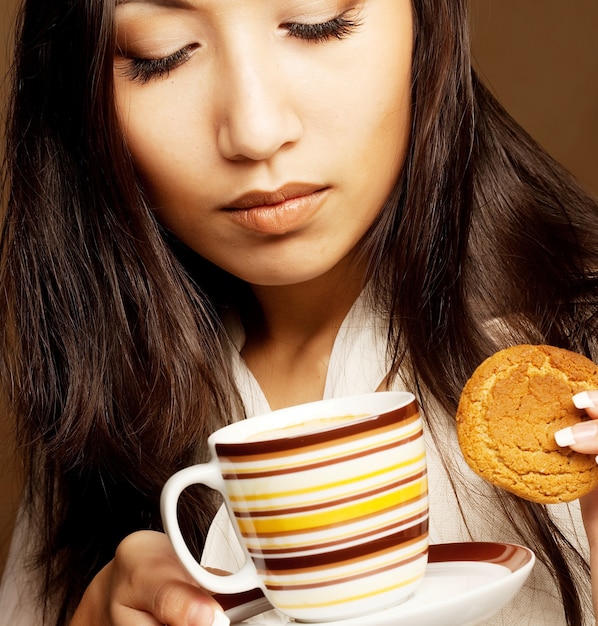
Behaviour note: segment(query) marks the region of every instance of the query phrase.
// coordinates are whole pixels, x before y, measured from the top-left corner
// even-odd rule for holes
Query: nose
[[[289,78],[267,50],[256,47],[246,46],[244,50],[239,50],[239,54],[229,54],[227,61],[220,71],[219,83],[222,88],[220,96],[221,108],[218,125],[217,138],[219,151],[226,159],[238,161],[243,160],[267,160],[284,147],[297,142],[303,131],[301,120],[291,93]]]

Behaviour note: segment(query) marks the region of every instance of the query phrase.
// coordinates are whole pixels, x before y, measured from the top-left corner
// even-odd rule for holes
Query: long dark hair
[[[424,408],[431,396],[444,410],[441,415],[454,415],[462,387],[478,363],[498,349],[519,342],[546,343],[572,349],[598,361],[598,246],[592,234],[598,223],[598,203],[590,196],[512,120],[471,69],[465,2],[413,1],[416,39],[414,58],[413,129],[410,152],[399,184],[366,243],[375,290],[389,315],[389,357],[393,375],[410,371],[409,383],[418,390]],[[567,624],[582,624],[589,606],[589,565],[555,524],[548,509],[496,489],[497,504],[525,543],[533,546],[554,577],[562,597]],[[426,412],[433,435],[435,431],[433,410]]]
[[[7,210],[0,241],[0,377],[6,382],[20,442],[28,464],[32,520],[45,529],[38,555],[44,574],[43,598],[59,609],[55,624],[64,625],[90,579],[112,556],[119,541],[135,529],[160,527],[157,496],[167,476],[178,468],[202,458],[206,434],[241,411],[229,370],[228,347],[211,291],[217,269],[190,259],[161,229],[146,204],[117,124],[112,95],[113,3],[84,0],[27,0],[21,14],[7,140]],[[407,370],[424,403],[433,395],[447,413],[453,413],[463,383],[480,361],[499,347],[520,341],[542,341],[573,348],[596,358],[596,309],[598,250],[593,234],[598,214],[596,204],[510,119],[471,71],[467,33],[466,0],[413,0],[416,38],[413,66],[413,129],[408,158],[400,180],[363,245],[379,305],[389,317],[389,358],[392,376]],[[499,501],[527,544],[534,545],[555,576],[570,626],[582,624],[583,607],[574,576],[589,578],[588,568],[541,507],[501,494]],[[215,505],[203,491],[188,500],[189,531],[199,551]],[[503,334],[487,330],[492,319],[503,320]]]
[[[213,306],[167,248],[159,226],[145,205],[116,123],[112,94],[113,2],[43,1],[26,3],[21,16],[7,146],[9,195],[0,253],[2,380],[14,383],[8,390],[29,475],[29,508],[36,506],[31,522],[43,530],[37,562],[44,564],[43,596],[60,609],[56,623],[63,624],[94,574],[110,559],[119,540],[136,529],[161,528],[158,506],[160,487],[174,470],[204,457],[206,436],[238,411],[229,374],[219,319]],[[200,493],[189,499],[183,519],[194,520],[193,538],[199,550],[216,505],[208,495]]]

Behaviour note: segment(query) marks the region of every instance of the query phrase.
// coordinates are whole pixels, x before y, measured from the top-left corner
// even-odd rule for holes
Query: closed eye
[[[122,75],[126,78],[134,82],[145,84],[153,80],[167,77],[169,73],[187,61],[188,61],[192,54],[199,46],[199,44],[191,44],[184,47],[170,55],[158,58],[148,58],[128,57],[123,55],[126,61],[122,70]]]
[[[330,20],[319,23],[309,23],[289,22],[282,25],[287,31],[289,36],[308,41],[317,42],[325,42],[332,39],[342,40],[355,32],[361,24],[359,20],[349,18],[351,11],[347,11],[342,14]]]

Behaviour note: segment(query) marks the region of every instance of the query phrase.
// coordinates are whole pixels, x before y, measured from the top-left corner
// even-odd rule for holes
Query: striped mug
[[[428,542],[428,505],[426,463],[421,417],[414,396],[406,392],[381,392],[319,401],[278,410],[265,415],[233,423],[213,433],[208,439],[212,460],[208,463],[189,467],[173,475],[163,488],[161,505],[164,527],[183,565],[202,587],[216,593],[236,593],[259,587],[275,609],[298,621],[332,621],[372,613],[408,600],[424,577],[427,562]],[[188,549],[177,523],[177,500],[184,489],[198,482],[221,492],[231,520],[247,558],[241,570],[228,576],[216,575],[201,567]]]

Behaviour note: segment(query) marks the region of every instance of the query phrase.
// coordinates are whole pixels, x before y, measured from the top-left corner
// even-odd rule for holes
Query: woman
[[[1,240],[2,377],[26,462],[27,486],[3,591],[15,624],[226,624],[217,604],[189,581],[161,532],[157,497],[168,475],[204,457],[206,434],[228,421],[285,405],[365,389],[408,388],[417,392],[428,422],[432,541],[515,540],[533,547],[541,562],[525,593],[493,623],[581,625],[592,619],[588,598],[589,572],[577,506],[544,508],[495,491],[471,475],[460,460],[452,420],[462,385],[481,360],[503,346],[519,342],[549,343],[577,350],[597,360],[597,205],[502,110],[470,69],[465,0],[287,0],[275,3],[252,0],[96,1],[26,0],[22,17],[8,143],[8,209]],[[199,554],[207,540],[204,562],[225,569],[234,566],[235,549],[227,550],[227,530],[212,522],[218,505],[207,492],[190,493],[181,513]],[[34,580],[41,600],[18,605],[18,593]],[[588,498],[587,521],[596,508]]]

